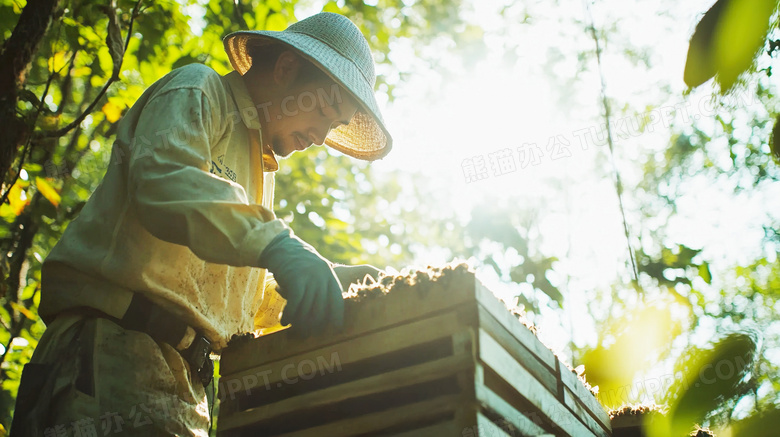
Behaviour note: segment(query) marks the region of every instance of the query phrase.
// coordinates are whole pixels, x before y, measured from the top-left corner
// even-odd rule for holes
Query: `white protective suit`
[[[95,318],[82,310],[87,306],[119,319],[127,309],[133,293],[141,293],[177,315],[191,327],[178,349],[189,346],[197,329],[210,340],[215,351],[223,349],[233,334],[280,329],[278,319],[285,301],[274,291],[275,286],[257,262],[265,246],[287,226],[273,215],[273,172],[278,167],[271,151],[262,149],[259,117],[264,115],[253,103],[238,72],[222,77],[206,66],[193,64],[173,71],[150,87],[120,121],[110,164],[104,179],[43,264],[40,314],[48,326],[25,372],[16,405],[28,405],[21,419],[21,435],[106,435],[122,431],[123,435],[208,435],[209,413],[204,386],[178,351],[142,332],[125,330],[107,318]]]
[[[48,322],[60,311],[86,305],[120,318],[129,304],[132,292],[140,292],[174,312],[209,339],[215,351],[223,348],[232,335],[254,331],[254,320],[263,299],[266,273],[258,268],[258,258],[265,247],[286,225],[273,215],[273,172],[278,166],[270,150],[261,151],[259,118],[265,114],[251,100],[240,75],[235,71],[223,77],[204,65],[194,64],[173,71],[150,87],[120,121],[111,161],[103,181],[43,264],[40,315]]]

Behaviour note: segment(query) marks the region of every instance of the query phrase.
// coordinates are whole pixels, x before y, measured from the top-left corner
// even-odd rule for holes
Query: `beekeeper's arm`
[[[226,118],[218,102],[212,102],[200,89],[180,88],[153,97],[145,106],[136,126],[136,135],[145,135],[152,143],[147,147],[136,147],[131,153],[130,188],[141,223],[154,236],[166,241],[187,246],[201,259],[212,263],[266,268],[274,274],[283,297],[288,300],[285,321],[292,323],[305,333],[315,332],[327,321],[341,325],[343,317],[343,304],[340,285],[329,263],[310,246],[293,235],[289,229],[265,207],[249,204],[244,189],[239,185],[211,174],[211,144],[224,133]]]

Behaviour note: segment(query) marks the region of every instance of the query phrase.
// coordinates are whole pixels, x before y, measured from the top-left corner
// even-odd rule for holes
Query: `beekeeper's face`
[[[300,77],[302,59],[290,52],[283,52],[277,63],[277,67],[274,71],[274,79],[278,87],[261,118],[263,142],[272,146],[275,154],[282,157],[290,155],[293,151],[301,151],[313,145],[322,145],[330,130],[349,123],[358,108],[356,101],[344,88],[334,82],[330,77],[322,75],[313,80]]]
[[[331,129],[348,124],[357,109],[354,99],[341,87],[330,80],[320,82],[313,82],[291,91],[288,96],[285,96],[273,110],[269,110],[269,122],[263,133],[264,140],[269,141],[275,153],[280,156],[287,156],[294,151],[301,151],[313,145],[322,145]]]

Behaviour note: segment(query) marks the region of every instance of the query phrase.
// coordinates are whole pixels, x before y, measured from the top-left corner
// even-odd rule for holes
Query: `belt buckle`
[[[196,335],[191,346],[188,349],[188,356],[186,357],[192,368],[199,377],[204,386],[208,385],[213,377],[213,364],[209,356],[211,350],[210,343],[203,335]]]
[[[198,371],[198,375],[204,387],[207,387],[211,382],[213,378],[214,374],[214,366],[212,360],[207,356],[203,367]]]

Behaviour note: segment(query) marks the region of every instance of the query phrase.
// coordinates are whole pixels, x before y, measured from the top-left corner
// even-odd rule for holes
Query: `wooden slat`
[[[526,328],[519,323],[515,318],[493,294],[490,290],[484,287],[481,283],[477,282],[476,286],[477,298],[480,303],[480,323],[483,323],[483,311],[491,315],[493,319],[510,332],[526,349],[531,351],[535,356],[552,370],[556,368],[555,364],[557,357]],[[560,364],[560,377],[566,387],[572,391],[596,420],[609,430],[610,424],[608,414],[588,389],[579,380],[575,374],[570,371],[564,366]],[[506,344],[506,341],[500,341],[506,349],[516,355],[519,361],[525,366],[547,387],[555,394],[558,388],[552,388],[549,381],[538,368],[534,368],[533,361],[529,360],[526,354]],[[487,324],[486,328],[491,329],[490,320],[486,320]],[[491,330],[492,334],[498,331]]]
[[[584,406],[591,416],[599,422],[604,429],[611,430],[609,415],[604,408],[590,391],[583,384],[574,373],[564,366],[562,364],[560,368],[562,382]]]
[[[351,437],[359,435],[374,433],[393,427],[405,422],[417,422],[429,417],[433,418],[455,410],[462,401],[461,397],[457,395],[449,395],[388,410],[365,415],[358,418],[344,420],[316,427],[281,435],[276,437],[322,437],[326,436],[341,437]]]
[[[530,351],[544,364],[552,371],[556,368],[556,364],[557,359],[550,349],[540,342],[538,338],[527,328],[520,323],[515,316],[511,314],[503,303],[488,289],[477,280],[475,287],[476,298],[483,307],[522,344]]]
[[[645,417],[644,415],[636,414],[632,415],[628,414],[625,415],[620,415],[615,417],[611,422],[614,431],[623,428],[640,428],[643,426]]]
[[[480,304],[479,313],[479,319],[480,327],[484,329],[491,334],[498,343],[506,350],[538,380],[543,385],[553,394],[557,393],[558,380],[553,370],[544,365],[540,360],[503,325],[497,321],[495,317]]]
[[[392,437],[425,437],[448,436],[457,437],[461,435],[454,421],[448,419],[448,421],[437,423],[437,424],[393,435]]]
[[[221,385],[228,390],[230,381],[243,381],[254,376],[251,380],[257,380],[259,384],[265,384],[266,378],[270,387],[282,382],[283,376],[289,380],[298,377],[298,363],[309,361],[316,362],[323,357],[329,358],[336,354],[342,367],[365,359],[433,341],[451,335],[462,328],[459,318],[455,312],[451,311],[434,317],[421,320],[391,329],[376,332],[349,340],[335,345],[331,345],[265,365],[256,366],[235,374],[227,374],[221,378]],[[248,388],[242,386],[239,391]],[[256,377],[263,374],[264,378]],[[284,376],[282,370],[286,370]]]
[[[479,412],[477,415],[477,426],[478,432],[474,434],[477,437],[511,437],[511,436],[488,418]]]
[[[555,372],[557,357],[545,346],[526,328],[515,319],[488,289],[478,283],[477,287],[478,299],[480,303],[480,325],[490,332],[503,347],[508,351],[547,388],[554,394],[558,391],[556,373],[560,373],[560,378],[565,386],[574,393],[583,404],[592,417],[598,421],[602,427],[609,430],[610,423],[608,414],[593,395],[571,371],[561,363],[558,367],[561,372]],[[548,365],[548,367],[538,366],[530,355],[531,350],[537,359]],[[508,340],[504,334],[511,331],[512,337],[518,342],[513,345]],[[504,330],[496,329],[497,322]],[[553,373],[543,371],[549,367]]]
[[[543,429],[489,389],[483,386],[478,386],[476,391],[477,399],[484,408],[493,412],[502,417],[511,424],[519,431],[521,436],[536,436],[545,433]]]
[[[593,418],[582,403],[578,402],[571,390],[564,386],[564,404],[595,434],[600,437],[608,437],[611,433],[611,428],[606,428]]]
[[[255,339],[246,339],[225,349],[221,362],[221,374],[226,375],[237,373],[248,368],[280,360],[312,350],[335,344],[376,330],[383,329],[423,318],[454,307],[466,302],[475,301],[474,291],[478,281],[470,274],[465,280],[457,284],[451,284],[447,290],[437,283],[431,283],[430,290],[426,293],[420,293],[415,290],[402,291],[391,293],[384,297],[355,304],[348,304],[345,313],[345,329],[339,333],[334,329],[328,329],[316,336],[303,340],[294,336],[290,329]]]
[[[221,430],[228,430],[274,420],[274,418],[290,412],[299,412],[302,418],[306,416],[306,411],[315,409],[341,401],[409,386],[428,381],[443,378],[474,366],[474,356],[470,353],[462,353],[450,357],[354,381],[286,399],[279,402],[235,413],[219,420]]]
[[[506,351],[485,331],[480,329],[478,337],[479,347],[479,358],[485,365],[489,367],[515,389],[518,394],[538,408],[540,414],[550,422],[556,425],[569,436],[578,437],[593,436],[594,434],[584,425],[553,395],[542,385]]]
[[[477,360],[476,335],[474,326],[468,328],[452,336],[452,347],[453,355],[460,354],[467,354],[473,357],[472,369],[476,366]],[[474,399],[474,389],[475,387],[474,372],[460,372],[457,376],[457,383],[459,387],[459,393],[466,399]]]

